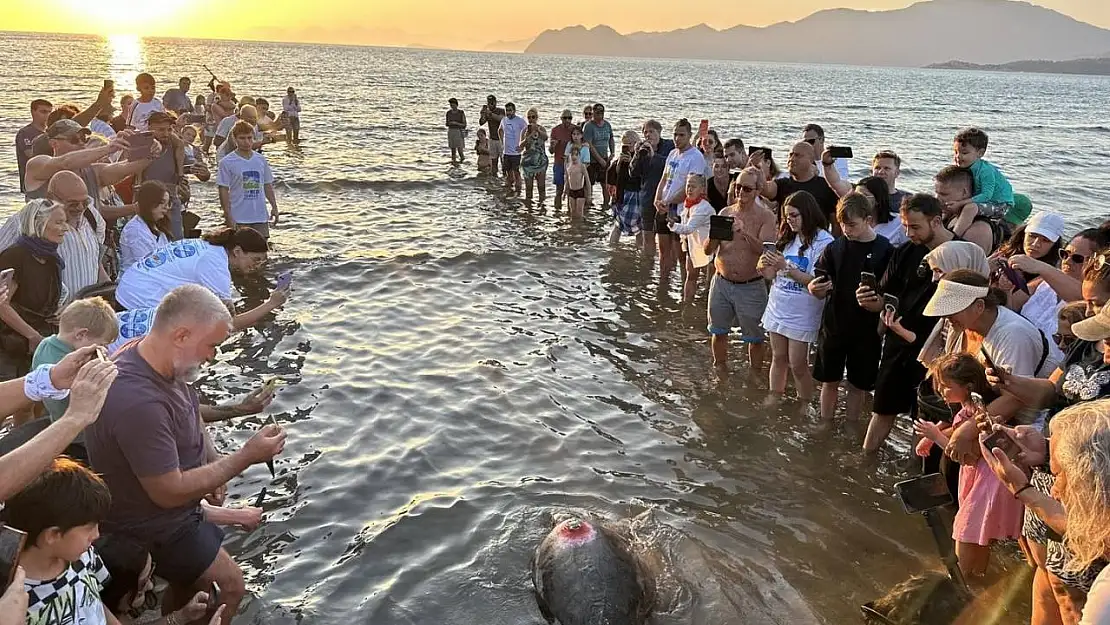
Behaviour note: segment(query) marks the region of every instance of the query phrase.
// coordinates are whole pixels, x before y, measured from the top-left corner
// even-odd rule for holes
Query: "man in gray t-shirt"
[[[48,100],[36,99],[31,102],[31,110],[32,122],[20,130],[16,135],[15,142],[20,191],[26,193],[24,178],[27,162],[33,155],[33,148],[34,140],[45,132],[47,119],[54,108]]]
[[[200,502],[203,497],[221,504],[227,482],[254,464],[272,460],[284,447],[285,433],[278,425],[263,426],[241,449],[224,456],[215,451],[203,423],[260,412],[273,394],[265,389],[236,406],[217,408],[202,406],[190,385],[199,375],[200,367],[214,356],[217,347],[228,337],[232,319],[226,305],[207,289],[198,285],[188,285],[172,290],[160,303],[149,335],[124,347],[115,357],[118,375],[109,391],[99,419],[85,431],[91,464],[108,485],[112,498],[108,517],[102,524],[106,531],[124,534],[148,546],[159,575],[169,581],[177,597],[189,597],[198,586],[216,582],[224,589],[220,602],[227,605],[225,625],[236,612],[243,595],[243,574],[222,547],[223,531],[203,518]]]

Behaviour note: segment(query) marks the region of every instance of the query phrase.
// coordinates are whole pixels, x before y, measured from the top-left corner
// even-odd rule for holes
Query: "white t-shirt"
[[[522,155],[519,146],[523,132],[527,126],[527,121],[518,115],[512,117],[506,116],[501,119],[500,127],[504,132],[503,147],[503,154],[510,156]]]
[[[893,213],[889,222],[874,225],[874,231],[887,239],[895,249],[908,242],[909,240],[905,233],[902,220],[899,213]]]
[[[253,151],[250,158],[245,159],[236,151],[224,157],[218,162],[217,185],[229,189],[230,211],[232,219],[237,223],[247,224],[266,223],[270,219],[264,192],[264,185],[273,183],[274,179],[271,169],[263,155]]]
[[[1110,625],[1110,567],[1106,567],[1099,573],[1087,595],[1079,625]]]
[[[91,121],[88,127],[93,133],[101,135],[108,139],[113,138],[116,134],[115,130],[106,122],[97,118]]]
[[[125,272],[129,267],[157,249],[168,245],[170,241],[165,234],[160,232],[155,236],[142,218],[138,216],[133,216],[122,229],[120,241],[121,272]]]
[[[236,297],[232,284],[227,253],[223,247],[212,245],[200,239],[186,239],[174,242],[151,253],[126,270],[119,282],[116,293],[116,298],[120,305],[129,310],[157,307],[165,295],[176,287],[188,284],[198,284],[207,288],[223,301],[232,302]]]
[[[711,218],[715,213],[714,208],[707,200],[703,199],[692,207],[683,206],[680,212],[681,222],[669,226],[672,232],[681,236],[683,247],[690,256],[692,264],[699,268],[708,265],[712,258],[704,252],[705,241],[709,238]]]
[[[135,100],[129,113],[128,125],[139,131],[144,131],[148,130],[148,119],[153,112],[160,111],[164,111],[163,103],[157,98],[153,98],[150,102],[143,102]]]
[[[133,310],[128,310],[117,313],[117,319],[119,326],[119,335],[116,341],[107,346],[108,355],[115,354],[122,346],[134,339],[148,335],[155,319],[156,308],[140,308]]]
[[[1042,282],[1033,292],[1019,313],[1050,338],[1058,331],[1058,311],[1062,303],[1056,293],[1048,283]],[[1063,361],[1065,356],[1053,340],[1050,340],[1050,358],[1054,357],[1058,360]]]
[[[840,158],[835,160],[834,164],[839,176],[841,180],[847,182],[849,178],[849,173],[847,161],[846,159]],[[825,171],[823,163],[819,160],[815,162],[818,175],[823,178],[825,177]]]
[[[705,157],[696,147],[690,146],[684,152],[675,147],[668,155],[662,181],[664,188],[663,196],[664,200],[677,192],[677,188],[684,188],[689,174],[705,174]]]
[[[763,323],[769,330],[799,341],[812,342],[815,338],[821,324],[823,301],[812,296],[805,285],[789,277],[786,271],[780,271],[775,277],[768,298],[768,302],[763,317]],[[800,236],[796,236],[782,252],[786,260],[799,270],[808,274],[813,274],[815,264],[828,244],[834,242],[834,238],[827,230],[820,230],[812,243],[806,250],[804,255],[800,253],[802,241]]]

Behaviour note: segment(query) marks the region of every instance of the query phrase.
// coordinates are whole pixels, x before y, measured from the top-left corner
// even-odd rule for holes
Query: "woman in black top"
[[[716,211],[718,213],[728,205],[729,188],[731,183],[728,163],[724,155],[713,156],[711,163],[712,172],[712,176],[707,182],[707,199]]]
[[[615,223],[610,236],[610,245],[617,245],[622,234],[639,237],[642,229],[641,180],[639,173],[631,169],[633,151],[640,142],[639,135],[633,131],[627,131],[623,136],[621,143],[621,154],[610,165],[606,173],[605,183],[615,187],[614,200],[612,208]]]
[[[19,377],[28,373],[34,352],[44,337],[57,333],[56,314],[63,294],[61,276],[64,263],[57,250],[68,229],[64,208],[60,204],[44,199],[30,201],[19,213],[20,235],[15,244],[0,253],[0,270],[13,270],[13,277],[9,289],[9,300],[0,305],[0,378],[7,380]]]

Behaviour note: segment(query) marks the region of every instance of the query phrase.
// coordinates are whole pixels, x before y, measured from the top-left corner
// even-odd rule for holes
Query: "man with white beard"
[[[185,605],[197,591],[207,590],[214,581],[220,586],[224,625],[228,625],[246,591],[242,571],[222,547],[223,533],[216,525],[203,519],[200,502],[203,498],[220,506],[229,481],[254,464],[267,462],[283,450],[287,434],[276,424],[264,426],[237,451],[225,456],[216,452],[204,426],[205,421],[262,411],[271,396],[267,389],[251,395],[245,403],[228,409],[202,406],[190,384],[199,379],[202,365],[211,360],[232,329],[232,317],[226,305],[209,290],[199,285],[184,285],[169,292],[158,306],[149,335],[122,348],[114,358],[119,373],[109,392],[99,419],[85,431],[91,464],[108,486],[113,500],[107,519],[100,524],[105,533],[122,533],[148,546],[158,574],[171,584],[163,604],[173,611]]]

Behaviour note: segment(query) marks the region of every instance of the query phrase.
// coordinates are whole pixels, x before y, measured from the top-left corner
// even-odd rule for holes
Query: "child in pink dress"
[[[985,574],[990,560],[990,545],[992,541],[1018,538],[1021,534],[1024,507],[998,479],[984,459],[980,458],[975,465],[961,465],[959,478],[958,511],[954,522],[952,539],[956,542],[956,552],[961,570],[966,577],[980,577]],[[916,450],[918,455],[927,456],[933,444],[947,446],[952,431],[966,421],[974,419],[982,407],[971,397],[974,392],[988,402],[996,395],[988,385],[983,367],[971,354],[944,354],[929,367],[935,390],[949,403],[960,403],[962,408],[955,417],[952,424],[934,423],[918,420],[915,424],[915,431],[924,437],[918,444]]]

